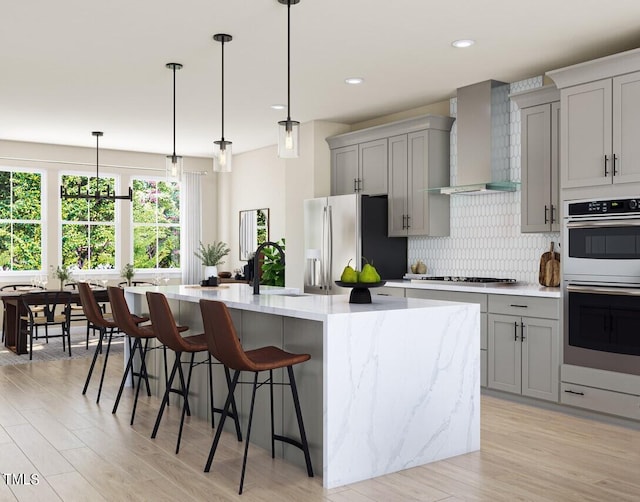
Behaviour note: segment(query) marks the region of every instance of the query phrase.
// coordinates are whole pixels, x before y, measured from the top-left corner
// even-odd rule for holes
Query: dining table
[[[23,318],[27,313],[26,309],[21,300],[21,296],[26,293],[36,293],[43,290],[25,287],[14,291],[8,291],[0,292],[0,298],[2,301],[4,309],[3,324],[2,328],[4,336],[5,347],[19,355],[28,353],[26,322]],[[109,301],[106,288],[96,288],[92,290],[96,299],[100,303],[105,303]],[[79,292],[76,290],[70,290],[71,294],[70,303],[81,305]]]

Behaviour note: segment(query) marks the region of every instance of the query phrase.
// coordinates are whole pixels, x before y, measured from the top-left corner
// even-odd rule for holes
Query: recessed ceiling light
[[[456,40],[452,42],[451,46],[458,48],[466,48],[471,46],[474,45],[475,41],[470,39],[459,39],[461,40]]]
[[[350,85],[356,85],[360,84],[364,82],[364,79],[359,77],[350,77],[345,79],[345,83],[349,84]]]
[[[282,104],[275,104],[271,105],[271,108],[275,110],[282,110],[286,108],[286,106]]]

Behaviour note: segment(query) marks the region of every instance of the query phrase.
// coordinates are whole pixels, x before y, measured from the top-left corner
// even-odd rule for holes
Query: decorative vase
[[[217,266],[213,265],[215,266],[205,266],[205,279],[207,279],[210,277],[217,277],[218,275]]]

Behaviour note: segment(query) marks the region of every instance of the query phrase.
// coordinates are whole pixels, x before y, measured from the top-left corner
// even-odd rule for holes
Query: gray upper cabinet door
[[[613,78],[613,158],[615,162],[615,170],[612,165],[613,183],[640,182],[640,72]]]
[[[388,191],[387,188],[387,161],[387,138],[382,139],[359,144],[359,174],[358,191],[363,194],[370,195],[386,195]]]
[[[561,152],[562,166],[562,188],[595,186],[612,183],[612,83],[611,78],[563,89],[561,93],[561,143],[563,147]]]
[[[407,198],[408,176],[407,157],[408,153],[407,138],[406,134],[401,135],[392,137],[388,141],[388,154],[389,158],[388,167],[388,188],[389,192],[388,205],[388,236],[407,236],[406,219],[408,204]]]
[[[559,231],[559,136],[560,102],[555,102],[521,109],[521,143],[522,193],[521,232],[538,232]]]
[[[332,180],[332,195],[341,195],[355,193],[357,189],[358,181],[358,145],[351,145],[331,150]]]

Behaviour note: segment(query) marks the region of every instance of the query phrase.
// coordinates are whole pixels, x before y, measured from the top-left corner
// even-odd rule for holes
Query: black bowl
[[[385,281],[380,281],[373,283],[361,283],[363,282],[352,283],[340,281],[335,281],[336,285],[347,288],[352,288],[350,296],[349,303],[365,304],[372,303],[369,289],[382,286],[387,282]]]

